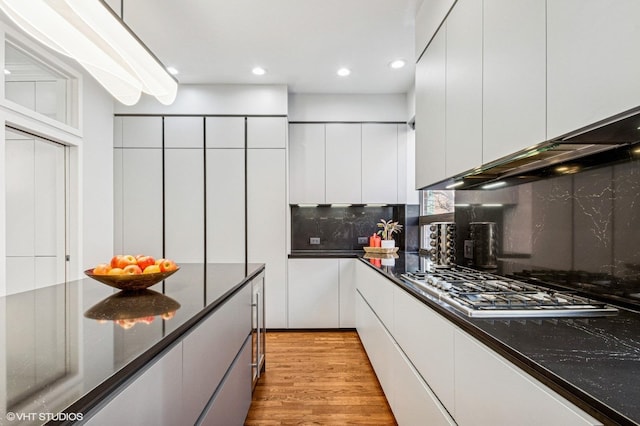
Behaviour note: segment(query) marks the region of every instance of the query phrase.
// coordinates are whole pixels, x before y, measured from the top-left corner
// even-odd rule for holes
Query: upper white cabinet
[[[316,124],[290,124],[289,131],[289,200],[290,204],[311,203],[325,203],[325,123]]]
[[[362,153],[361,157],[362,167],[362,203],[383,203],[394,204],[398,203],[398,125],[381,123],[362,123]]]
[[[415,89],[416,115],[416,189],[422,188],[446,178],[445,162],[446,148],[446,122],[445,118],[446,104],[446,21],[437,33],[420,61],[416,64],[416,85]]]
[[[451,176],[482,165],[482,131],[483,125],[482,66],[483,62],[482,49],[482,1],[472,0],[458,0],[447,19],[446,32],[446,130],[445,175]]]
[[[287,139],[287,121],[286,117],[247,117],[247,148],[285,148]]]
[[[204,148],[204,117],[164,117],[164,148]]]
[[[483,103],[482,162],[487,163],[545,140],[546,113],[545,26],[545,3],[537,0],[484,0],[483,75],[484,98]],[[554,4],[567,2],[548,2],[549,8]],[[580,72],[573,76],[581,75],[585,71],[582,67]]]
[[[326,127],[326,166],[327,170],[326,181],[326,203],[360,203],[362,199],[361,146],[361,124],[328,123]]]
[[[394,123],[290,123],[289,156],[289,183],[291,204],[313,203],[320,204],[343,203],[357,204],[376,203],[396,204],[405,202],[406,198],[407,159],[406,144],[407,133],[399,130],[406,125]]]
[[[635,53],[640,35],[638,20],[640,13],[640,3],[636,0],[618,0],[614,2],[605,2],[598,0],[565,0],[547,2],[547,83],[548,111],[547,138],[556,137],[640,105],[640,58]]]
[[[162,117],[150,116],[126,116],[115,118],[114,133],[114,147],[137,148],[162,148],[162,138],[163,128]]]
[[[243,149],[245,144],[245,117],[206,117],[205,121],[206,133],[206,148],[234,148]]]

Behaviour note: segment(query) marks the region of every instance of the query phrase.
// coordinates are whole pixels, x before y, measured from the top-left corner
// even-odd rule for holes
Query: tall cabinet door
[[[448,177],[482,165],[482,62],[482,1],[472,0],[459,0],[451,11],[447,20],[446,33],[446,139],[445,172]]]
[[[204,179],[204,119],[200,117],[166,117],[164,121],[165,147],[164,159],[165,233],[165,257],[170,258],[178,262],[203,262],[205,258]]]
[[[206,230],[207,262],[244,262],[245,258],[245,151],[241,149],[206,149],[206,214],[207,226]]]
[[[416,128],[415,136],[416,140],[416,190],[433,184],[446,178],[445,163],[441,160],[445,158],[446,142],[445,121],[446,99],[446,23],[444,23],[431,42],[423,56],[416,66]]]
[[[268,328],[286,328],[287,315],[286,308],[287,295],[286,290],[286,210],[287,206],[286,193],[286,149],[247,149],[247,213],[248,262],[266,264],[265,290],[266,302],[266,324]]]
[[[546,120],[546,58],[545,11],[548,3],[535,0],[523,0],[515,2],[510,0],[484,0],[483,73],[483,163],[489,162],[545,140]],[[575,76],[583,75],[585,68],[579,67],[580,71]],[[548,2],[549,6],[553,3],[567,3],[563,2]]]
[[[146,254],[158,257],[162,256],[163,236],[162,222],[163,218],[162,205],[162,148],[132,148],[121,150],[121,154],[114,157],[115,162],[121,159],[121,167],[116,163],[116,174],[120,168],[122,186],[114,191],[117,199],[116,204],[121,206],[121,227],[116,226],[116,243],[121,241],[121,245],[116,247],[116,252],[124,254]]]
[[[362,199],[361,150],[362,143],[361,136],[361,124],[328,123],[326,127],[326,203],[360,203]]]
[[[398,124],[368,123],[362,123],[362,151],[361,155],[362,171],[362,203],[381,203],[396,204],[398,200]]]

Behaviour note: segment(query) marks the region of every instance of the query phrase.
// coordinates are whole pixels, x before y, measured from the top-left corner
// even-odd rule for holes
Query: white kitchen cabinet
[[[398,124],[398,188],[398,204],[419,204],[419,191],[415,191],[415,131],[410,128],[407,124]]]
[[[245,152],[241,149],[206,149],[206,219],[207,223],[206,232],[207,262],[244,262],[245,258]]]
[[[446,99],[445,122],[446,149],[444,158],[445,164],[445,175],[449,177],[469,170],[482,164],[483,94],[482,68],[483,64],[482,27],[483,29],[482,10],[483,2],[475,0],[458,0],[448,16],[446,26]]]
[[[327,123],[325,138],[326,153],[326,203],[361,203],[362,199],[361,130],[361,124],[347,123]]]
[[[589,416],[547,387],[533,379],[502,358],[462,332],[455,331],[455,419],[460,426],[469,425],[512,425],[516,417],[519,425],[548,425],[552,426],[585,425],[600,425],[601,423]]]
[[[512,1],[508,0],[484,0],[483,60],[483,117],[482,162],[487,163],[545,140],[546,120],[546,68],[545,7],[553,8],[553,4],[568,4],[564,2],[542,2],[535,0]],[[571,79],[580,78],[590,70],[577,66],[573,61]],[[591,86],[589,83],[580,90]]]
[[[640,38],[640,27],[637,20],[640,15],[640,2],[633,0],[621,0],[613,2],[605,2],[597,0],[567,0],[547,2],[547,138],[554,138],[640,105],[640,57],[629,52],[637,51],[637,42]]]
[[[289,202],[293,204],[308,203],[325,204],[325,123],[292,123],[289,127]]]
[[[87,421],[86,424],[99,426],[116,424],[148,426],[165,425],[169,426],[183,424],[182,393],[183,389],[182,382],[183,363],[182,356],[182,342],[170,349],[145,371]]]
[[[204,117],[164,117],[164,148],[204,148]]]
[[[190,367],[184,370],[182,382],[184,386],[182,397],[184,412],[182,424],[194,424],[205,408],[210,399],[222,381],[225,374],[242,348],[251,331],[251,315],[252,289],[251,285],[247,285],[208,317],[189,334],[183,341],[183,364]],[[246,365],[247,375],[246,392],[249,397],[251,392],[250,361]]]
[[[122,184],[115,187],[116,206],[115,247],[117,253],[128,254],[148,254],[158,257],[162,255],[163,239],[162,169],[162,149],[116,149],[114,157],[115,165],[114,175],[118,176],[116,182]]]
[[[286,223],[287,202],[286,197],[286,151],[282,149],[248,149],[247,154],[247,220],[248,262],[266,264],[265,292],[266,298],[266,320],[267,328],[286,328],[287,317],[286,308],[287,301],[286,290],[286,275],[287,255],[286,238],[287,234]]]
[[[163,128],[162,117],[152,116],[120,116],[115,118],[117,123],[114,127],[114,147],[137,148],[162,148],[162,140]]]
[[[340,324],[339,308],[340,267],[338,259],[289,259],[288,266],[288,328],[338,328]]]
[[[285,148],[287,140],[287,117],[247,117],[247,148]]]
[[[394,290],[394,320],[396,325],[394,336],[399,345],[410,359],[417,370],[450,413],[455,414],[454,399],[454,326],[424,304],[413,297],[397,286]]]
[[[356,295],[356,320],[358,333],[389,404],[399,425],[414,425],[418,424],[439,425],[455,425],[454,421],[438,400],[437,396],[432,392],[396,343],[392,335],[380,320],[376,311],[372,309],[366,298],[359,292]]]
[[[376,315],[377,313],[371,307],[366,298],[360,292],[356,292],[356,316],[357,332],[386,397],[393,412],[394,402],[396,395],[393,383],[394,379],[394,373],[393,340],[384,325]]]
[[[233,148],[244,149],[245,145],[245,117],[206,117],[206,135],[205,139],[207,148]]]
[[[394,295],[393,288],[385,277],[361,262],[357,262],[355,270],[356,282],[356,290],[361,293],[376,314],[380,319],[386,328],[393,332],[394,327],[393,300]]]
[[[398,125],[381,123],[362,123],[362,152],[361,156],[362,172],[362,203],[381,203],[394,204],[398,203]]]
[[[456,426],[456,423],[414,367],[411,362],[395,343],[390,351],[393,368],[393,376],[391,382],[394,397],[391,406],[398,425]]]
[[[164,154],[164,173],[165,251],[164,256],[179,262],[201,262],[205,261],[204,252],[205,239],[204,220],[204,149],[165,149]]]
[[[446,108],[446,21],[435,36],[421,59],[416,65],[416,84],[415,91],[416,113],[416,156],[415,160],[416,168],[416,190],[440,181],[446,178],[445,160],[446,148],[446,122],[445,118]]]
[[[357,260],[355,259],[343,258],[339,260],[339,316],[340,328],[353,328],[356,326],[355,315],[356,286],[355,269]]]

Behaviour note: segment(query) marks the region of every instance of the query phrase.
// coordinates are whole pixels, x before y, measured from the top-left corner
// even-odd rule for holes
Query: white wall
[[[172,105],[166,106],[161,104],[154,98],[143,94],[142,98],[136,105],[128,107],[118,103],[115,108],[115,113],[130,114],[184,114],[207,115],[223,114],[254,115],[286,115],[288,110],[287,99],[287,86],[283,85],[179,85],[176,101]]]
[[[82,261],[82,269],[76,272],[80,274],[82,270],[90,268],[96,264],[108,261],[113,254],[114,218],[113,169],[113,128],[114,100],[97,82],[87,75],[84,79],[83,130],[83,143],[79,151],[81,163],[80,175],[81,215],[80,238]]]
[[[407,94],[379,94],[363,95],[341,94],[289,94],[289,121],[314,121],[318,122],[341,121],[362,122],[366,121],[389,122],[407,122]]]

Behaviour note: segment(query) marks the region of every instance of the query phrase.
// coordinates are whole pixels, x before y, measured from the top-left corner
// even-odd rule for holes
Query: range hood
[[[555,139],[528,148],[498,160],[460,174],[423,189],[453,189],[460,190],[481,189],[518,184],[566,174],[574,173],[603,164],[640,158],[640,108],[611,118]]]

